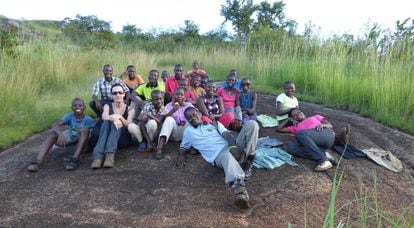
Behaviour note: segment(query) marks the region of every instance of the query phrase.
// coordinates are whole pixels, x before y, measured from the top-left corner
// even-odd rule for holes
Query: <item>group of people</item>
[[[92,98],[89,105],[98,117],[95,121],[85,114],[85,102],[77,97],[72,102],[72,113],[66,114],[52,126],[52,133],[42,146],[37,158],[28,167],[28,171],[37,171],[42,167],[45,157],[53,145],[63,147],[68,144],[77,143],[76,151],[66,165],[66,170],[75,170],[79,165],[79,156],[89,142],[93,142],[92,162],[91,169],[97,169],[104,167],[109,168],[114,167],[116,150],[130,146],[131,141],[136,140],[139,152],[154,152],[155,159],[162,159],[164,155],[164,148],[168,141],[181,141],[180,148],[176,161],[176,166],[181,167],[185,165],[185,153],[199,153],[209,163],[223,169],[225,174],[225,183],[232,187],[235,193],[235,204],[241,208],[249,208],[249,195],[244,184],[252,174],[252,168],[259,132],[259,126],[256,120],[256,112],[257,94],[250,90],[251,78],[237,79],[237,71],[232,69],[218,90],[217,83],[208,80],[208,76],[205,70],[201,69],[199,61],[194,61],[193,67],[184,75],[182,64],[174,65],[174,75],[170,77],[167,71],[162,71],[162,80],[158,80],[159,72],[154,69],[149,72],[147,82],[139,75],[133,65],[129,65],[120,78],[113,77],[113,67],[108,64],[103,66],[103,77],[97,80],[92,89]],[[298,101],[293,95],[296,86],[289,81],[284,84],[284,93],[276,98],[276,115],[279,122],[278,131],[295,134],[297,140],[288,145],[288,152],[294,155],[312,159],[318,161],[315,171],[322,171],[332,167],[336,163],[334,158],[324,151],[333,144],[335,137],[332,126],[323,116],[317,115],[307,118],[298,108]],[[350,132],[343,132],[343,136],[348,136]],[[67,124],[66,131],[60,128]]]

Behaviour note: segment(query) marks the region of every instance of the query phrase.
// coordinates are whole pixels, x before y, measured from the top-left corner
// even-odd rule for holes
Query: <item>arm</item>
[[[248,114],[253,115],[255,112],[257,101],[257,93],[253,92],[252,95],[252,107],[246,111],[248,111]]]
[[[108,120],[113,121],[113,120],[109,114],[109,105],[107,104],[105,104],[103,108],[102,119],[104,120]]]
[[[285,126],[289,123],[287,122],[291,121],[293,122],[296,120],[293,120],[293,119],[289,117],[290,118],[286,119],[278,125],[277,130],[277,131],[287,133],[291,133],[291,132],[288,127]]]
[[[213,116],[215,118],[219,118],[223,115],[224,111],[224,105],[221,97],[217,97],[219,98],[218,106],[219,104],[219,113],[217,114],[213,114],[210,116]]]
[[[240,106],[240,94],[239,92],[236,96],[236,106]]]
[[[65,138],[63,133],[60,127],[66,124],[64,122],[63,120],[57,120],[52,126],[52,131],[56,133],[58,136],[56,143],[58,146],[63,147],[65,146]]]
[[[180,148],[180,150],[176,159],[176,161],[175,165],[180,168],[184,167],[185,165],[185,155],[186,151],[184,149]]]
[[[278,116],[287,114],[292,110],[297,108],[297,107],[285,109],[284,111],[282,108],[282,104],[283,106],[282,102],[278,101],[277,104],[276,111],[276,115],[280,115]]]
[[[333,127],[331,123],[324,119],[321,121],[321,124],[315,127],[317,128],[314,128],[318,131],[322,131],[324,129],[322,128],[327,128],[332,129]]]
[[[208,111],[203,101],[203,98],[201,97],[200,96],[197,100],[197,106],[199,110],[203,116],[209,116],[209,115]]]

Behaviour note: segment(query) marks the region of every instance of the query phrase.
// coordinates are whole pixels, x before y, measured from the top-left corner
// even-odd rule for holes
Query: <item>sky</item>
[[[0,14],[9,18],[30,20],[35,19],[62,20],[66,17],[75,18],[78,13],[83,16],[94,15],[100,19],[111,22],[112,31],[121,31],[124,25],[134,25],[147,32],[156,29],[166,30],[182,28],[186,19],[194,21],[199,27],[201,34],[216,29],[224,22],[224,17],[220,16],[221,5],[225,4],[226,0],[97,0],[0,0]],[[410,17],[414,20],[414,0],[408,0],[301,0],[284,0],[286,17],[295,20],[298,24],[298,33],[302,33],[305,24],[311,24],[324,36],[339,35],[345,33],[359,35],[366,31],[367,26],[376,23],[385,28],[393,29],[397,20],[404,20]],[[231,29],[231,24],[227,23],[224,28]],[[255,4],[264,0],[254,0]]]

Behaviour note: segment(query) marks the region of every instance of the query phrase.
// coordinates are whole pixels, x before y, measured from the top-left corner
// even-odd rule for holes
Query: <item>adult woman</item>
[[[103,121],[100,129],[98,141],[93,151],[93,162],[91,166],[92,169],[101,168],[104,157],[106,158],[103,166],[109,168],[114,166],[114,158],[117,148],[122,148],[128,146],[131,140],[131,136],[128,131],[128,124],[132,122],[135,112],[134,108],[129,108],[124,102],[125,91],[120,84],[114,84],[111,88],[111,92],[114,102],[110,104],[106,104],[103,109],[102,119]]]
[[[287,152],[293,155],[317,161],[318,165],[315,167],[315,171],[323,171],[332,167],[337,163],[334,157],[325,151],[333,145],[335,140],[335,134],[330,123],[322,115],[315,115],[308,118],[298,109],[294,109],[289,113],[289,117],[279,124],[278,129],[281,132],[287,132],[295,134],[296,140],[288,145]],[[289,121],[294,124],[292,126],[288,126]]]

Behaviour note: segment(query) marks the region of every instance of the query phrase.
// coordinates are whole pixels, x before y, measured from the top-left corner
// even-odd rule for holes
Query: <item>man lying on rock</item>
[[[188,126],[184,131],[179,154],[176,161],[177,167],[183,167],[185,164],[185,153],[192,147],[198,150],[206,161],[225,170],[225,183],[232,187],[235,193],[235,205],[240,208],[244,209],[249,207],[249,196],[245,186],[244,180],[251,175],[251,167],[255,154],[255,150],[258,138],[259,128],[258,124],[254,121],[247,121],[238,135],[236,139],[221,123],[213,124],[204,123],[201,118],[201,113],[193,107],[190,107],[185,110],[185,117],[192,126]],[[243,164],[244,170],[239,163]]]

